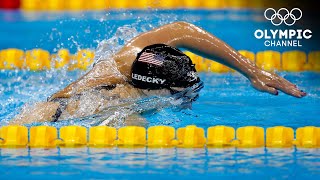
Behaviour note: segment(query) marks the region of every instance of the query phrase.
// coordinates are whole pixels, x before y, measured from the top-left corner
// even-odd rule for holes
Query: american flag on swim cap
[[[138,61],[143,62],[144,62],[157,65],[160,66],[164,63],[162,62],[166,59],[162,56],[163,55],[150,53],[146,52],[143,52],[138,60]]]

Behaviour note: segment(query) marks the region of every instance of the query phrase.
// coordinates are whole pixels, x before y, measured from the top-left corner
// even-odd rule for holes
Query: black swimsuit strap
[[[57,109],[55,114],[52,117],[52,122],[57,122],[60,117],[62,113],[66,108],[68,103],[68,98],[55,98],[49,101],[50,102],[55,102],[59,103],[59,105]],[[100,90],[104,89],[110,91],[108,90],[112,90],[116,88],[116,85],[101,85],[103,86],[96,87],[95,90]],[[78,100],[81,98],[79,97],[83,94],[76,94],[74,97]]]
[[[52,122],[54,122],[58,121],[58,120],[62,113],[66,108],[67,107],[67,103],[68,99],[66,98],[56,98],[50,101],[51,102],[55,102],[59,103],[59,105],[57,109],[55,114],[52,117]]]

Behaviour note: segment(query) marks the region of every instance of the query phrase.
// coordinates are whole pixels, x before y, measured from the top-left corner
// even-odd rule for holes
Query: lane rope
[[[213,126],[208,128],[205,136],[205,129],[192,125],[176,129],[169,126],[152,126],[147,129],[143,127],[135,126],[127,126],[117,129],[113,127],[103,126],[99,126],[87,128],[80,126],[65,126],[58,129],[51,126],[35,126],[28,129],[26,126],[10,125],[12,126],[4,126],[0,128],[0,148],[8,148],[43,147],[47,148],[64,147],[79,147],[83,146],[96,147],[141,147],[164,148],[174,147],[183,148],[228,148],[232,147],[241,148],[259,148],[263,147],[274,148],[290,148],[294,147],[301,148],[320,148],[320,127],[309,126],[297,128],[295,131],[290,127],[280,126],[270,127],[266,129],[255,126],[250,126],[240,127],[236,129],[232,127],[219,125],[220,126]]]

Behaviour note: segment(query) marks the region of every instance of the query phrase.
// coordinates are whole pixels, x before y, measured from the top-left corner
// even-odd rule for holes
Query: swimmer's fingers
[[[295,85],[291,83],[283,78],[281,78],[274,82],[268,83],[267,85],[275,88],[282,91],[283,92],[289,95],[299,98],[306,96],[306,93],[302,91]]]
[[[299,98],[306,96],[306,93],[297,88],[298,87],[287,80],[281,77],[276,74],[270,73],[262,70],[259,74],[258,72],[255,77],[250,78],[250,80],[253,86],[257,89],[261,91],[271,93],[269,94],[277,95],[279,90],[289,95]]]
[[[278,90],[276,88],[268,86],[265,86],[265,92],[267,92],[273,95],[278,95]]]
[[[274,95],[278,95],[278,92],[276,88],[269,86],[265,84],[260,81],[259,81],[252,79],[251,82],[253,87],[258,90],[263,92],[267,92]]]

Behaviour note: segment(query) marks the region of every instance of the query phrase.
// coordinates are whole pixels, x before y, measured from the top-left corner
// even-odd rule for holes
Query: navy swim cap
[[[148,89],[152,90],[161,89],[173,87],[180,87],[185,88],[191,86],[201,81],[197,74],[195,67],[190,58],[178,49],[164,44],[157,44],[149,46],[145,47],[137,56],[132,66],[132,71],[131,75],[132,79],[132,85],[137,88],[144,89]]]

